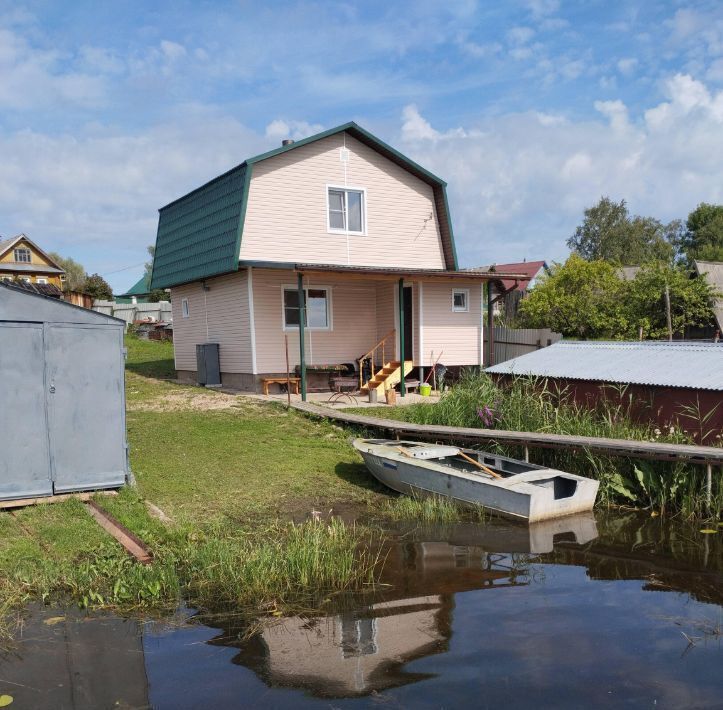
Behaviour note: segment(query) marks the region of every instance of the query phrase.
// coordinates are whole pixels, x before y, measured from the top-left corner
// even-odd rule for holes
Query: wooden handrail
[[[382,366],[384,366],[386,362],[385,357],[385,344],[388,339],[394,337],[396,333],[396,329],[393,329],[388,333],[379,341],[374,345],[372,349],[363,355],[357,360],[359,364],[359,385],[360,389],[364,386],[363,377],[363,365],[364,361],[371,358],[372,364],[372,378],[374,375],[374,356],[377,350],[381,347],[382,349]]]

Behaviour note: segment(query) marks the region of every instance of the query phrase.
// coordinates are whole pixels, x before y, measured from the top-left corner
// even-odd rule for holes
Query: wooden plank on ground
[[[84,502],[90,500],[94,495],[116,496],[118,491],[111,490],[109,491],[101,491],[78,493],[62,494],[49,496],[0,501],[0,510],[5,509],[11,509],[42,504],[49,504],[58,503],[72,499],[76,499]]]
[[[653,442],[543,433],[454,427],[438,425],[425,425],[348,413],[305,402],[298,402],[291,405],[294,409],[312,415],[345,423],[392,432],[396,435],[404,435],[431,440],[465,441],[475,445],[484,442],[495,442],[535,448],[553,448],[595,452],[614,456],[675,462],[684,461],[700,465],[723,465],[723,447],[659,443]]]
[[[98,522],[100,526],[110,534],[132,555],[142,564],[150,564],[153,559],[153,555],[151,551],[144,542],[111,515],[105,511],[93,501],[87,501],[86,508],[92,517]]]

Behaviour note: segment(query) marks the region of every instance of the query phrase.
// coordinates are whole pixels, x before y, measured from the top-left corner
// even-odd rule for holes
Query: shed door
[[[48,451],[48,442],[45,403],[43,332],[41,324],[25,323],[0,323],[0,499],[24,498],[52,494],[52,489]]]
[[[46,330],[46,363],[47,371],[49,434],[54,488],[56,492],[116,486],[124,483],[126,466],[122,347],[119,328],[99,326],[73,326],[51,325]]]

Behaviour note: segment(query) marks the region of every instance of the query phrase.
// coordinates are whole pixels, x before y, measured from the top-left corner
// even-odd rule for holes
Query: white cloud
[[[63,58],[58,51],[34,48],[21,36],[8,29],[0,29],[0,106],[9,109],[35,109],[67,103],[73,103],[86,107],[99,106],[105,99],[106,85],[101,77],[82,71],[66,70],[62,71],[59,67]]]
[[[617,63],[617,68],[620,73],[626,77],[631,75],[634,71],[637,66],[638,62],[637,58],[621,58]]]
[[[313,124],[303,121],[298,121],[294,120],[288,121],[278,119],[271,122],[266,126],[265,131],[266,137],[281,140],[289,138],[296,140],[302,139],[314,134],[321,132],[324,127],[320,124]]]
[[[512,261],[525,257],[559,259],[566,254],[565,242],[579,222],[584,208],[595,203],[602,195],[628,200],[632,211],[666,220],[685,217],[700,201],[723,202],[723,91],[716,93],[689,76],[677,75],[666,83],[667,100],[647,111],[641,120],[632,120],[623,101],[597,101],[594,106],[604,120],[574,120],[537,113],[508,114],[486,120],[474,127],[445,132],[429,123],[414,106],[405,108],[401,138],[406,153],[447,180],[459,251],[465,264]]]
[[[509,30],[506,35],[509,42],[514,45],[523,45],[529,42],[536,32],[532,28],[523,26],[517,26],[519,27],[514,27]]]
[[[560,4],[559,0],[528,0],[526,4],[533,18],[534,19],[538,19],[554,13],[559,9]]]

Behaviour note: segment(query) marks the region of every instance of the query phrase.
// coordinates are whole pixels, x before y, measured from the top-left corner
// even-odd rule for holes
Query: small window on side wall
[[[305,326],[310,329],[325,330],[330,328],[329,290],[325,287],[317,288],[308,288],[304,287],[304,294],[306,315]],[[299,327],[300,313],[298,290],[294,288],[283,288],[283,311],[284,319],[283,326],[285,330]]]
[[[469,289],[452,289],[452,312],[469,312]]]
[[[187,298],[183,298],[181,302],[182,317],[184,318],[188,318],[190,313],[188,300]]]
[[[355,189],[328,187],[328,230],[332,232],[339,232],[365,234],[365,191],[361,189]]]

